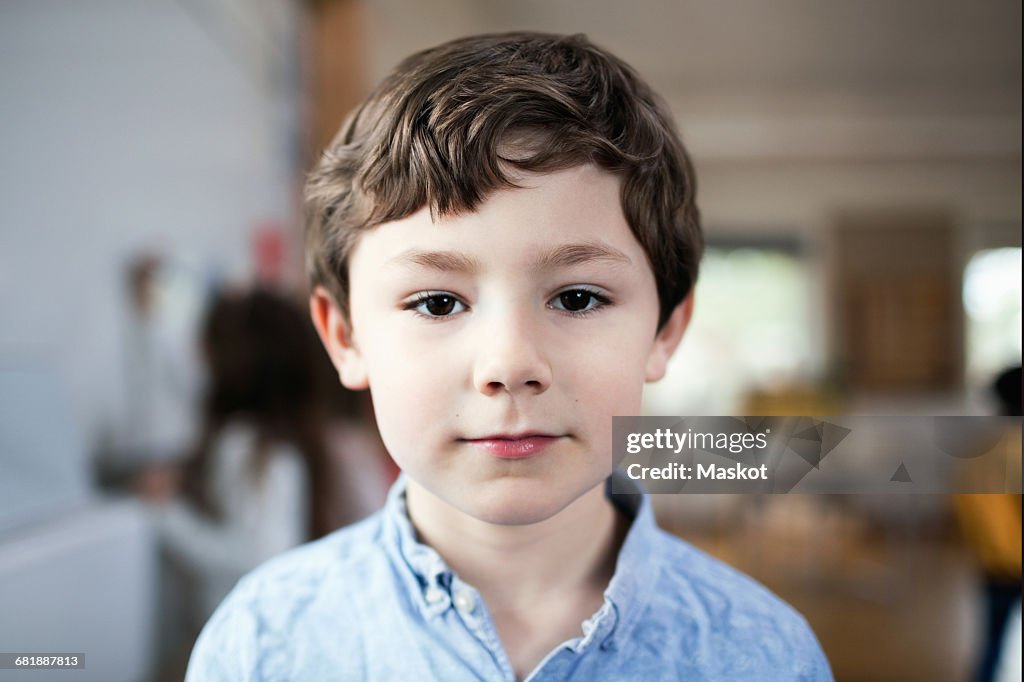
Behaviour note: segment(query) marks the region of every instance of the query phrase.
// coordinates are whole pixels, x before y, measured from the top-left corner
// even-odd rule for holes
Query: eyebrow
[[[532,266],[536,269],[541,270],[572,266],[597,261],[608,262],[614,264],[631,265],[632,261],[627,255],[609,245],[598,242],[587,242],[583,243],[562,245],[539,257]]]
[[[531,270],[547,270],[568,267],[598,261],[621,265],[631,265],[632,261],[627,255],[609,245],[598,242],[585,242],[559,246],[541,255],[531,263]],[[479,270],[479,261],[458,252],[448,251],[427,251],[409,250],[395,257],[391,262],[401,265],[411,265],[423,267],[441,272],[451,272],[473,274]]]
[[[390,261],[402,265],[415,265],[442,272],[452,272],[473,273],[477,271],[479,264],[476,260],[457,252],[447,251],[436,251],[428,252],[412,250],[404,252]]]

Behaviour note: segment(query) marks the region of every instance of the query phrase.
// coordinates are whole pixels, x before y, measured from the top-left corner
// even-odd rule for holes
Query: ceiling
[[[696,130],[707,145],[703,155],[731,157],[737,147],[771,156],[781,152],[830,156],[843,153],[1020,158],[1021,82],[1021,3],[1017,0],[694,0],[688,2],[591,0],[424,0],[370,0],[373,75],[378,78],[408,53],[460,35],[518,29],[584,33],[633,64],[669,101],[686,130]]]

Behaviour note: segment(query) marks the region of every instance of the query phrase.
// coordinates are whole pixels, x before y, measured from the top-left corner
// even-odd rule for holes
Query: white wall
[[[84,506],[67,515],[36,525],[32,531],[8,536],[0,544],[0,599],[6,616],[0,620],[0,637],[5,649],[14,652],[84,653],[86,669],[63,673],[3,670],[4,681],[16,682],[46,679],[70,679],[80,682],[148,679],[154,670],[155,647],[152,641],[159,615],[156,600],[156,548],[151,531],[137,503],[122,501],[114,503]]]
[[[248,232],[266,219],[292,223],[296,109],[293,54],[297,5],[283,0],[254,1],[248,23],[238,21],[237,3],[160,0],[7,0],[0,5],[0,312],[0,360],[30,356],[52,366],[68,389],[79,429],[91,445],[118,409],[125,325],[123,277],[127,257],[144,249],[157,249],[210,271],[235,275],[249,271]]]

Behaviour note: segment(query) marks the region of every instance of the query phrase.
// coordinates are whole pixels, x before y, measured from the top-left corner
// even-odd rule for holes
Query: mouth
[[[492,455],[502,459],[524,459],[540,454],[549,446],[565,436],[535,432],[530,432],[519,434],[498,434],[490,435],[479,438],[465,438],[460,440],[482,449]]]

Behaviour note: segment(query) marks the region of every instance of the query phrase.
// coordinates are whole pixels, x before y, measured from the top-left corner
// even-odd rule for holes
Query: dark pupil
[[[566,310],[573,311],[580,311],[587,308],[592,296],[589,292],[577,290],[562,293],[560,296],[561,301]]]
[[[442,316],[450,314],[454,308],[455,300],[452,296],[439,295],[437,296],[432,296],[426,300],[426,308],[431,315]]]

